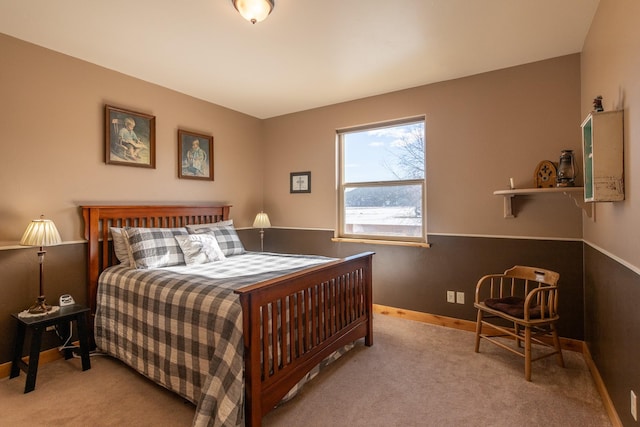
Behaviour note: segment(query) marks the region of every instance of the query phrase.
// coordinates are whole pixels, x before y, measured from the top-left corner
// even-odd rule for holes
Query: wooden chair
[[[525,379],[531,382],[531,362],[556,354],[559,367],[565,367],[556,326],[559,319],[557,308],[558,300],[558,287],[559,273],[539,268],[523,266],[515,266],[500,274],[486,275],[479,280],[476,287],[474,307],[478,308],[475,345],[475,352],[479,352],[480,340],[483,338],[505,349],[525,358]],[[532,359],[532,343],[554,350],[550,352],[546,351]],[[514,338],[515,346],[503,339],[496,339],[500,337]],[[483,326],[487,326],[487,333],[483,333]],[[513,328],[504,325],[512,323]],[[521,348],[524,341],[524,350]]]

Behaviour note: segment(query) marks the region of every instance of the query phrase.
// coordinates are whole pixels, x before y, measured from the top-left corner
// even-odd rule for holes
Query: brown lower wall
[[[265,250],[292,253],[310,253],[341,257],[368,250],[376,252],[374,259],[374,303],[383,305],[468,320],[475,320],[476,312],[473,303],[475,285],[479,277],[488,273],[501,272],[516,264],[533,265],[557,271],[561,274],[560,311],[562,318],[559,328],[562,337],[583,340],[582,242],[471,237],[430,236],[431,248],[421,248],[353,243],[335,243],[331,241],[332,231],[278,229],[265,229]],[[0,251],[0,273],[6,288],[1,309],[7,314],[0,317],[0,328],[5,338],[13,335],[13,322],[9,314],[23,309],[37,292],[38,276],[36,248]],[[84,288],[86,273],[85,261],[86,245],[80,242],[48,248],[45,264],[45,292],[54,303],[61,293],[70,293],[80,302],[86,302],[86,292]],[[258,249],[257,231],[239,230],[247,249]],[[446,290],[465,292],[465,304],[446,303]],[[5,343],[0,360],[6,362],[10,357]]]
[[[476,312],[473,307],[474,289],[478,278],[487,273],[500,272],[516,264],[528,264],[556,270],[561,274],[560,310],[562,318],[559,328],[562,337],[583,340],[582,242],[468,237],[430,236],[431,248],[421,248],[332,242],[333,233],[329,231],[281,229],[272,228],[265,230],[265,251],[318,254],[339,257],[370,250],[376,252],[374,259],[374,302],[381,305],[467,320],[475,320]],[[36,248],[0,250],[0,275],[3,285],[3,297],[0,301],[0,364],[9,361],[15,333],[15,320],[9,315],[29,306],[37,293],[38,271]],[[45,263],[45,292],[50,302],[55,303],[61,293],[71,293],[77,302],[86,303],[86,243],[59,245],[48,248]],[[259,250],[259,235],[257,230],[239,230],[239,234],[248,250]],[[446,303],[446,290],[465,292],[465,305]],[[52,332],[42,349],[59,345]]]
[[[584,255],[585,271],[585,309],[588,314],[585,324],[585,341],[621,420],[624,426],[637,425],[630,412],[630,391],[634,390],[636,395],[640,394],[640,369],[637,364],[640,357],[640,316],[637,303],[640,302],[640,276],[636,273],[585,243]]]
[[[479,278],[485,274],[501,272],[516,264],[537,266],[559,272],[561,289],[559,307],[561,315],[559,330],[561,337],[583,340],[583,312],[582,241],[562,241],[473,237],[429,236],[430,248],[423,248],[339,242],[330,242],[334,232],[271,228],[265,231],[265,250],[274,252],[307,253],[341,257],[364,251],[374,251],[374,303],[404,309],[468,320],[476,319],[476,311],[473,307],[475,286]],[[465,292],[465,305],[446,303],[446,294],[448,290]]]

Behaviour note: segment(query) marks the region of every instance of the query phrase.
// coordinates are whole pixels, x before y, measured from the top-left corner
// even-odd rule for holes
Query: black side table
[[[20,317],[17,313],[12,315],[17,321],[17,332],[10,374],[10,378],[17,377],[22,369],[27,375],[24,394],[35,389],[42,334],[48,326],[57,325],[60,331],[68,337],[70,322],[76,321],[82,362],[82,371],[90,369],[89,340],[86,315],[90,308],[77,304],[61,307],[57,312],[35,317]],[[29,363],[22,361],[22,353],[26,332],[29,327],[33,331],[30,346]],[[72,349],[64,349],[65,360],[73,357]]]

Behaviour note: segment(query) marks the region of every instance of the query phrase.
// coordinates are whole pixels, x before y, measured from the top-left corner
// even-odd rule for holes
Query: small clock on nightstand
[[[290,193],[311,193],[311,172],[292,172],[290,175]]]

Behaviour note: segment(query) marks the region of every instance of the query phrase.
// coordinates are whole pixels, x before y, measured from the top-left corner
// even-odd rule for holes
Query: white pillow
[[[116,257],[122,266],[130,266],[130,252],[127,237],[123,233],[123,228],[110,227],[111,234],[112,238],[113,247]]]
[[[208,228],[210,229],[218,227],[227,226],[233,226],[233,220],[231,219],[229,220],[220,221],[215,223],[200,224],[196,224],[186,225],[187,230],[192,234],[195,234],[198,229],[204,228]]]
[[[207,263],[222,260],[226,258],[221,250],[215,237],[209,234],[192,234],[190,235],[177,235],[175,238],[183,252],[185,261],[187,265],[194,265]]]

